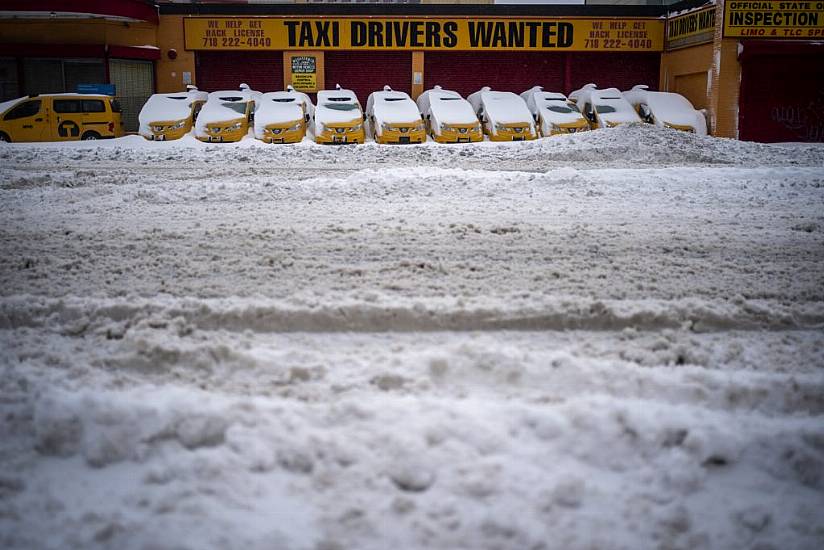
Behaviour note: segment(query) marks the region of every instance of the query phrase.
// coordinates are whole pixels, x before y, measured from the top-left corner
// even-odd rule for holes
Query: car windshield
[[[402,101],[406,98],[384,98],[384,101],[390,102],[401,101]]]
[[[453,97],[440,97],[442,98],[438,98],[442,101],[459,101],[463,98]]]
[[[556,103],[551,104],[547,105],[547,109],[553,112],[560,113],[570,113],[578,110],[568,104],[567,105]]]
[[[232,103],[226,102],[221,105],[230,109],[240,114],[245,114],[246,110],[246,103]]]
[[[358,109],[358,105],[351,103],[326,103],[322,105],[329,109],[341,111],[352,111]]]
[[[286,103],[293,102],[296,100],[293,98],[280,98],[276,99],[272,99],[273,102],[282,103]]]
[[[176,100],[184,100],[188,99],[187,97],[183,96],[165,96],[169,99]]]
[[[610,105],[601,104],[599,105],[595,105],[595,108],[596,112],[604,114],[607,113],[611,113],[616,112],[616,108]]]

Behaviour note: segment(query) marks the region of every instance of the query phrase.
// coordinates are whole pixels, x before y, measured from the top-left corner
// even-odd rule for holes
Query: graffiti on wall
[[[793,131],[802,141],[824,142],[824,91],[821,91],[815,98],[805,103],[789,104],[774,106],[771,110],[771,120],[789,130]]]

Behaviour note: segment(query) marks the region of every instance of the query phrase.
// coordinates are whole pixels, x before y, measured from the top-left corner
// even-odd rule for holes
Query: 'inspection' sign
[[[781,39],[824,39],[824,1],[793,1],[759,0],[757,1],[729,1],[725,3],[724,24],[724,36],[729,37]]]
[[[366,19],[314,17],[192,17],[184,19],[185,47],[190,50],[494,50],[631,51],[663,51],[664,23],[662,19],[626,19],[550,18],[528,19],[420,18],[370,18]]]

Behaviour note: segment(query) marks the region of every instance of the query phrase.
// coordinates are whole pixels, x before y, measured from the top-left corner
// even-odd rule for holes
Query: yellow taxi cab
[[[532,115],[521,97],[511,92],[493,91],[487,86],[467,98],[475,111],[482,125],[484,133],[489,137],[490,141],[518,141],[533,140],[537,138],[537,133]]]
[[[154,94],[146,101],[139,114],[139,133],[146,139],[156,141],[169,141],[181,138],[191,130],[199,112],[208,97],[208,93],[199,91],[193,86],[188,86],[186,92],[176,93]]]
[[[0,141],[19,142],[91,140],[120,137],[124,135],[120,105],[114,97],[105,95],[67,93],[34,95],[0,103]]]
[[[569,101],[563,93],[545,92],[541,86],[536,86],[520,94],[521,98],[525,101],[536,122],[536,125],[541,136],[545,137],[564,134],[578,133],[590,130],[589,122],[580,112],[575,104]]]
[[[211,92],[197,117],[195,124],[195,136],[199,141],[222,143],[239,141],[248,134],[254,111],[256,102],[260,99],[261,93],[250,89],[247,85],[241,84],[239,92],[230,90]]]
[[[354,91],[342,89],[338,84],[335,90],[323,90],[318,92],[314,118],[314,132],[316,144],[361,144],[365,142],[364,115],[361,106]]]
[[[470,103],[455,91],[445,90],[440,86],[436,85],[435,87],[422,93],[417,99],[417,105],[427,124],[429,135],[438,143],[466,143],[483,141],[483,131]]]
[[[426,139],[426,127],[425,122],[415,102],[404,92],[394,91],[387,84],[382,91],[373,92],[368,98],[366,114],[371,126],[372,135],[375,141],[380,144],[404,144],[423,143]]]
[[[314,114],[314,107],[309,96],[296,90],[290,84],[285,91],[281,91],[264,93],[256,104],[254,120],[254,132],[256,138],[266,143],[287,144],[300,142],[305,137],[308,124]]]

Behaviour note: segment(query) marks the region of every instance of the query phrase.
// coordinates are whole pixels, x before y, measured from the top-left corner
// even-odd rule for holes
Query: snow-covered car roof
[[[511,92],[499,91],[494,91],[486,87],[470,95],[468,99],[476,112],[482,107],[485,114],[493,123],[532,123],[533,119],[531,114],[525,103],[521,97]]]
[[[255,126],[262,126],[277,123],[289,122],[302,119],[306,113],[311,115],[314,110],[309,96],[301,92],[290,90],[264,93],[256,103],[255,118]]]
[[[318,92],[317,97],[317,104],[315,110],[315,118],[316,122],[334,123],[337,122],[349,122],[355,119],[362,117],[362,112],[360,104],[354,92],[350,90],[342,89],[324,90]]]
[[[570,93],[568,99],[573,102],[579,103],[582,96],[588,94],[593,90],[597,89],[597,85],[593,83],[588,83],[581,88]]]
[[[247,89],[245,90],[227,90],[217,91],[209,93],[208,98],[197,118],[196,128],[204,128],[206,124],[226,121],[244,118],[247,103],[259,99],[262,93]]]
[[[545,92],[541,86],[536,86],[520,94],[523,100],[524,99],[531,113],[534,115],[542,114],[545,120],[558,124],[564,124],[573,123],[583,119],[583,115],[570,103],[564,94],[555,92]]]
[[[600,116],[610,122],[640,122],[640,118],[631,105],[617,88],[607,88],[603,90],[592,89],[588,98]],[[586,96],[583,101],[587,101]]]
[[[704,117],[697,111],[689,100],[680,94],[672,92],[649,91],[646,86],[639,85],[630,90],[622,93],[625,99],[634,106],[645,104],[651,109],[655,116],[663,122],[675,125],[692,126],[696,124],[696,116]]]
[[[421,116],[416,103],[412,100],[410,96],[404,92],[396,91],[390,89],[386,89],[382,91],[373,92],[369,97],[367,103],[367,112],[374,115],[380,122],[399,122],[399,123],[420,121]]]
[[[439,122],[450,124],[469,124],[478,122],[477,118],[471,104],[458,93],[450,90],[444,90],[437,86],[434,88],[426,91],[418,97],[417,104],[420,112],[425,116],[430,113],[434,115]]]
[[[196,101],[206,101],[208,93],[199,91],[189,91],[188,92],[157,94],[151,95],[142,108],[138,117],[140,124],[149,124],[154,122],[169,121],[175,121],[188,118],[191,114],[191,106]]]
[[[640,118],[630,104],[623,96],[622,92],[616,88],[599,89],[593,84],[588,84],[582,88],[570,94],[570,99],[575,96],[577,100],[576,104],[579,111],[583,113],[587,104],[594,106],[599,116],[607,122],[618,123],[641,122]]]

